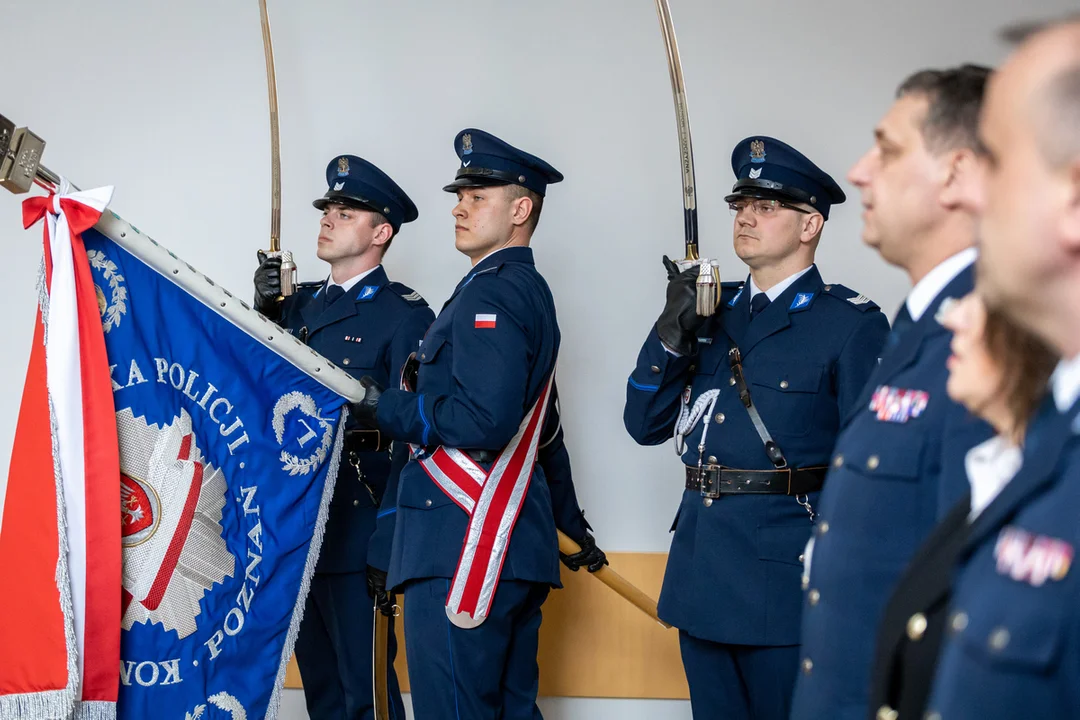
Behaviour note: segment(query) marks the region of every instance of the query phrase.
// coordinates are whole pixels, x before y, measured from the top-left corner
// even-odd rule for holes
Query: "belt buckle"
[[[720,486],[721,466],[712,464],[701,467],[699,471],[700,495],[704,498],[717,499],[720,495]]]

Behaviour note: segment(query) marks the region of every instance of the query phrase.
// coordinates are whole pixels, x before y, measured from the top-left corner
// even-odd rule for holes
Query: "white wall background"
[[[315,256],[318,214],[309,203],[324,191],[324,166],[336,153],[359,153],[389,172],[420,207],[420,221],[406,226],[387,258],[390,275],[418,289],[437,310],[470,264],[453,249],[451,196],[440,191],[458,166],[451,139],[464,126],[480,126],[552,162],[568,179],[552,187],[533,247],[557,299],[563,336],[559,381],[580,498],[603,548],[625,551],[666,551],[668,526],[680,495],[681,480],[671,448],[638,448],[621,424],[625,380],[646,332],[662,307],[665,279],[659,256],[682,254],[681,196],[673,109],[658,22],[650,0],[443,1],[271,0],[280,104],[283,186],[283,243],[296,253],[302,279],[317,279],[327,272]],[[45,163],[83,187],[115,184],[113,209],[225,286],[249,295],[256,250],[268,241],[269,176],[267,98],[256,0],[161,2],[137,0],[26,2],[2,0],[4,69],[0,74],[0,112],[47,139]],[[972,61],[994,64],[1006,54],[995,30],[1016,19],[1056,15],[1074,7],[1074,0],[909,0],[901,3],[860,0],[671,1],[684,64],[694,134],[703,254],[722,258],[725,280],[745,275],[730,247],[731,219],[721,200],[733,181],[728,159],[734,144],[748,134],[772,134],[799,148],[839,180],[864,149],[899,80],[916,69]],[[0,343],[0,466],[7,468],[32,329],[41,230],[22,233],[18,201],[4,194],[0,200],[7,302],[5,342]],[[907,280],[860,244],[858,193],[842,181],[853,201],[835,208],[817,257],[824,276],[871,296],[891,314],[907,290]],[[551,700],[544,707],[552,718],[689,718],[685,703]],[[303,717],[302,702],[294,696],[290,717]]]

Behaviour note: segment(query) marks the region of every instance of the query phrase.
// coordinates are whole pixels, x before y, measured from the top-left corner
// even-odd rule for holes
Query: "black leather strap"
[[[729,363],[736,381],[741,401],[746,409],[757,432],[763,443],[767,457],[777,469],[787,469],[787,461],[780,447],[773,439],[757,409],[753,404],[749,389],[744,377],[741,364],[741,354],[737,346],[733,345],[729,351]]]
[[[717,497],[722,494],[773,494],[793,496],[803,495],[820,490],[823,486],[825,476],[828,470],[827,466],[776,470],[753,470],[726,468],[718,465],[708,465],[701,468],[685,466],[685,489],[699,492],[706,497]]]

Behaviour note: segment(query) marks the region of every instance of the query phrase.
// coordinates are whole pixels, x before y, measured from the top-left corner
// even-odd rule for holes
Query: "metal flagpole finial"
[[[280,238],[281,192],[280,151],[276,78],[271,31],[266,0],[259,0],[261,27],[267,76],[270,124],[271,166],[271,213],[270,250],[267,255],[271,257],[282,257]],[[291,295],[294,288],[296,272],[291,253],[287,253],[283,260],[281,271],[282,297]]]

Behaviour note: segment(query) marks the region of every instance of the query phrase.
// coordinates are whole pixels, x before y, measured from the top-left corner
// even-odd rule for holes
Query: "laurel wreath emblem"
[[[325,461],[333,441],[332,422],[321,416],[313,398],[296,390],[281,396],[274,406],[272,424],[277,442],[281,444],[284,438],[286,414],[297,409],[318,422],[322,432],[321,442],[312,455],[302,458],[283,449],[279,457],[282,463],[282,468],[292,476],[309,474]]]
[[[123,275],[119,274],[117,265],[102,252],[91,248],[87,253],[91,267],[100,271],[104,278],[108,282],[111,293],[110,301],[102,312],[103,330],[107,333],[120,324],[122,315],[126,314],[127,310],[126,302],[128,295]]]

